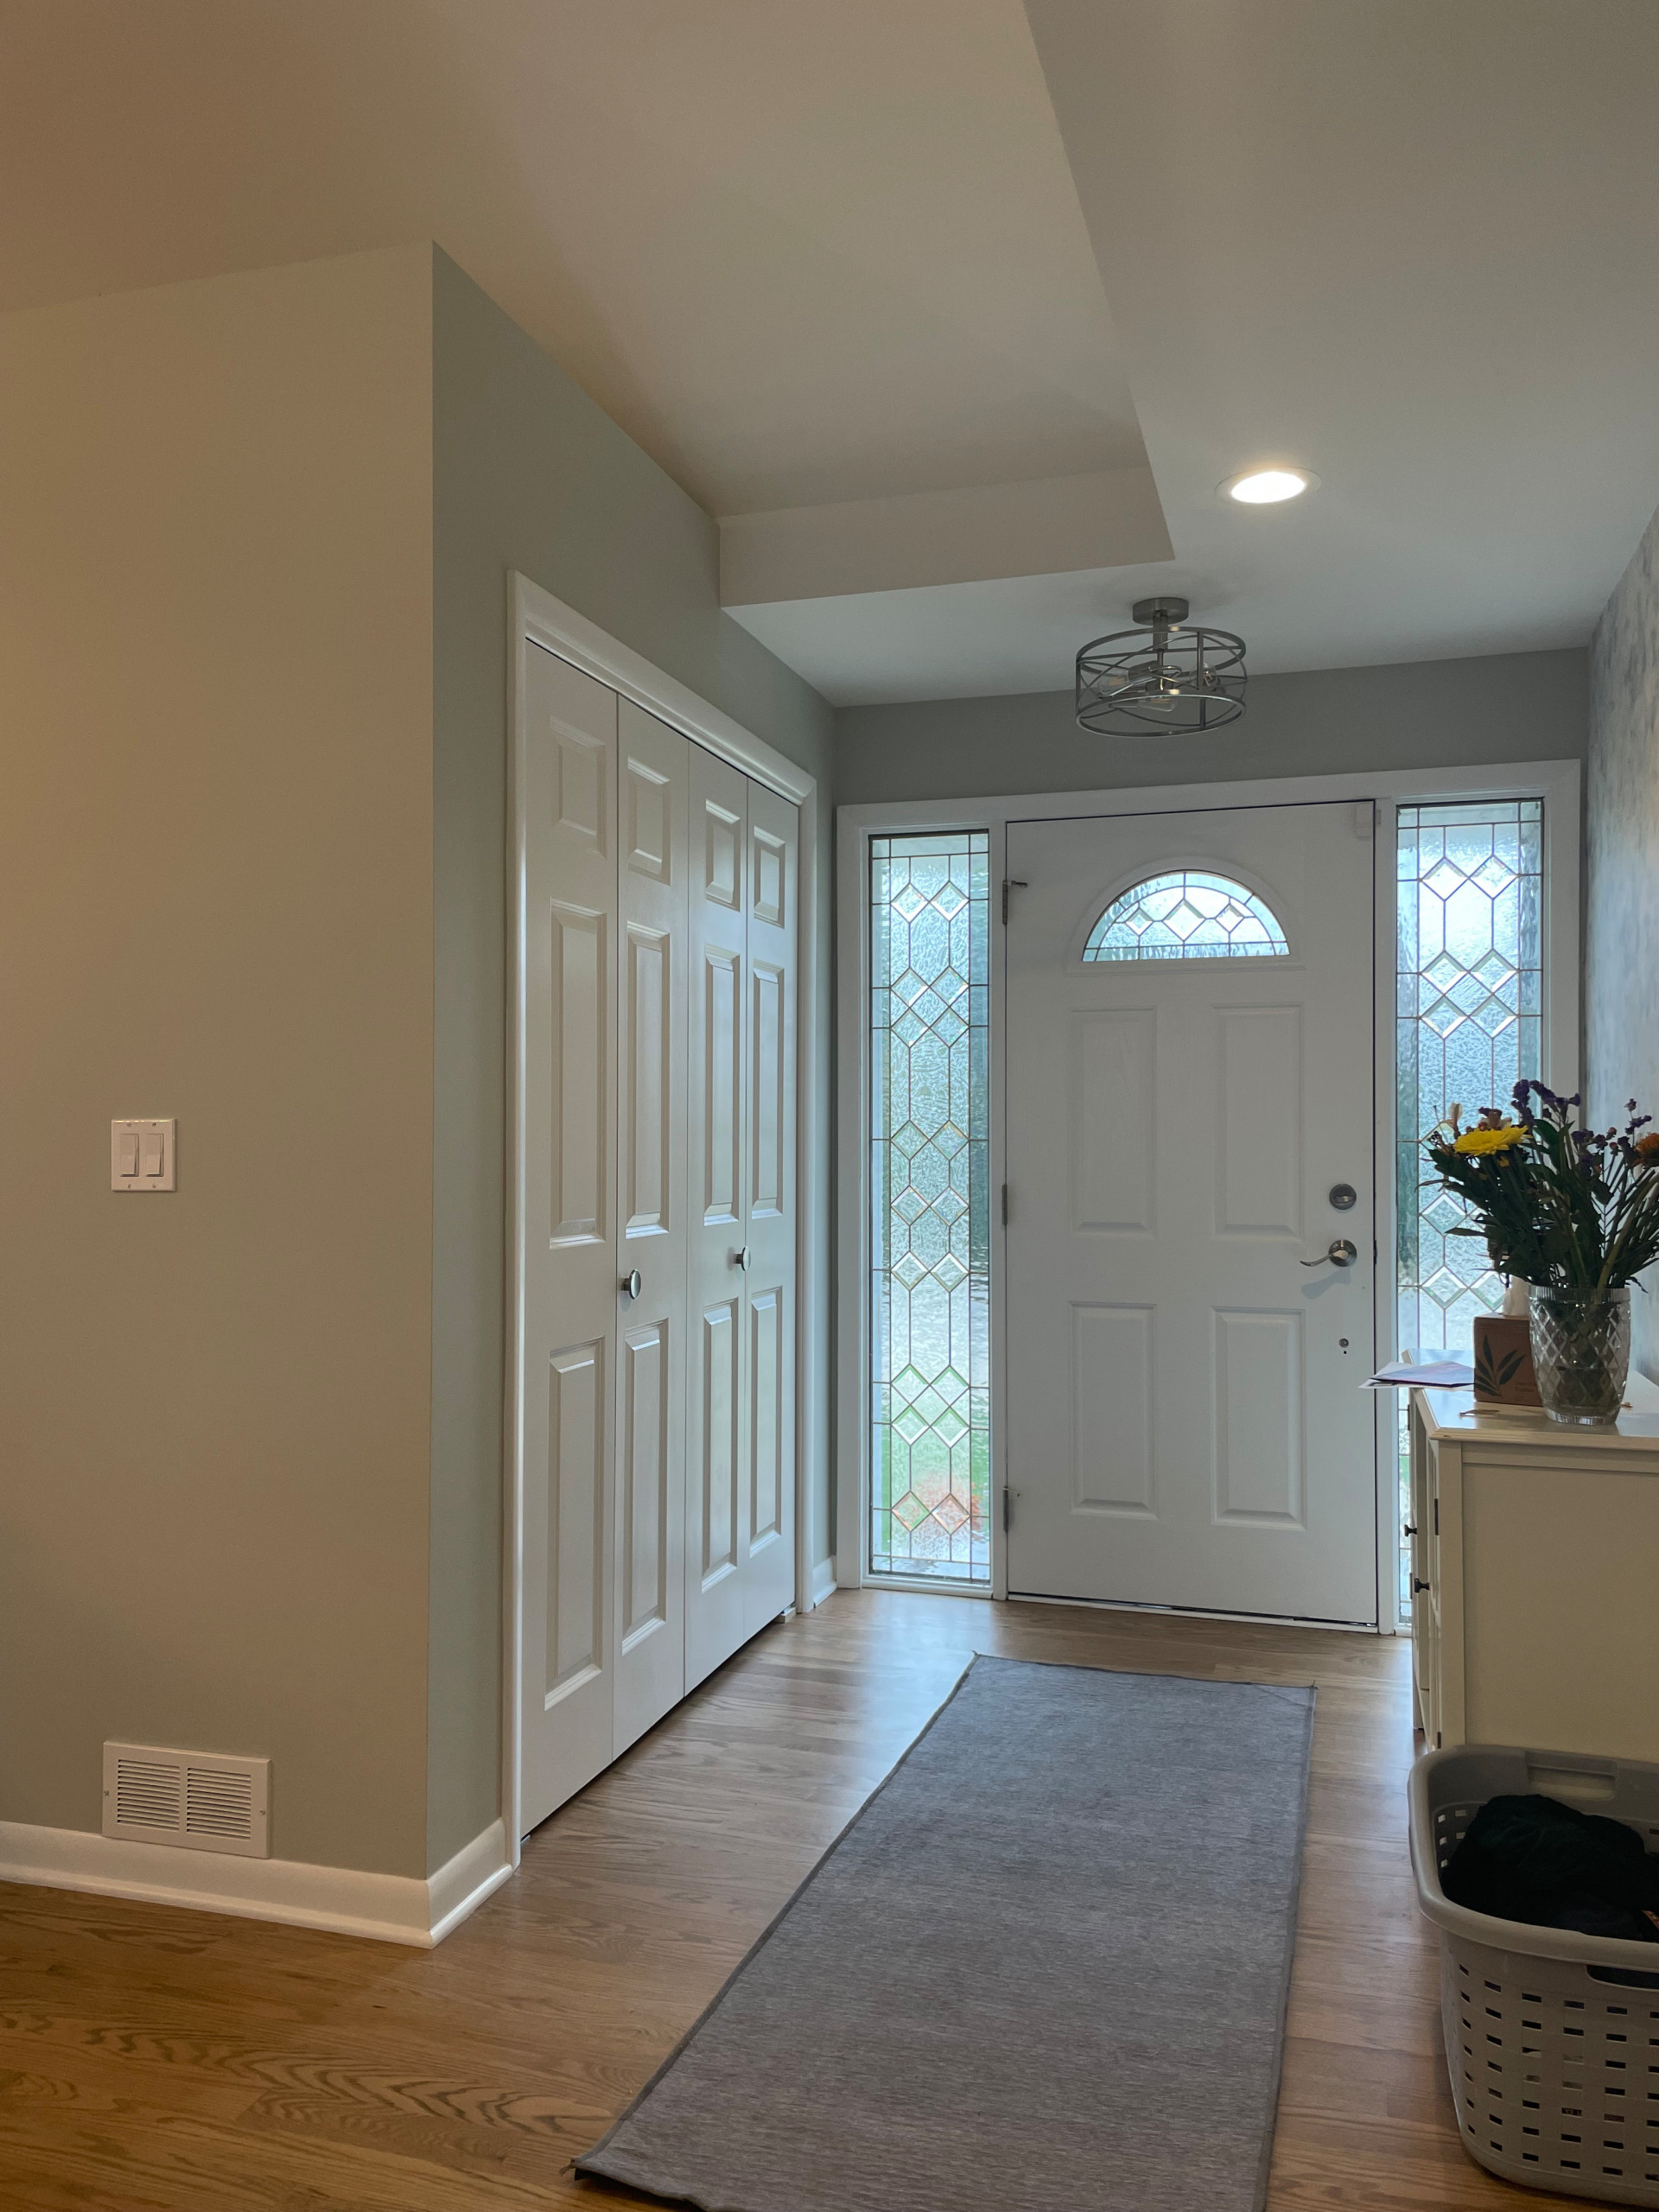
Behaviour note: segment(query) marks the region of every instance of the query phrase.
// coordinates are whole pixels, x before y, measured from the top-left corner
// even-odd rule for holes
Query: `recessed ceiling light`
[[[1297,468],[1271,467],[1247,472],[1227,480],[1218,488],[1220,493],[1234,500],[1249,505],[1276,503],[1294,499],[1318,485],[1319,479],[1311,472]]]

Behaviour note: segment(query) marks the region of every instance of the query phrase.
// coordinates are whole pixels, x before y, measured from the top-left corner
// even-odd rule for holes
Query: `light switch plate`
[[[111,1122],[111,1189],[127,1192],[173,1192],[175,1187],[176,1122],[174,1118],[118,1119]]]

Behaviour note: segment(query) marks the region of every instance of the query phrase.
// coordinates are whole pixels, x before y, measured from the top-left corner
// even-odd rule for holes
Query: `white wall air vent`
[[[103,1834],[108,1837],[251,1856],[269,1857],[269,1759],[237,1758],[108,1742],[104,1746]]]

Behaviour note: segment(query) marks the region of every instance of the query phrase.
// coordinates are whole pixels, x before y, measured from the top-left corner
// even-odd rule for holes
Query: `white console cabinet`
[[[1633,1374],[1618,1426],[1611,1431],[1563,1428],[1535,1410],[1475,1408],[1469,1392],[1414,1389],[1410,1397],[1411,1509],[1414,1669],[1418,1722],[1430,1747],[1484,1743],[1659,1762],[1659,1389]]]

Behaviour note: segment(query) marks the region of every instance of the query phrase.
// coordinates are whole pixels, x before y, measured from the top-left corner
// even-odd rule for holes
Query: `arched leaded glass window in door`
[[[1082,956],[1085,962],[1141,962],[1157,960],[1288,957],[1287,940],[1278,918],[1261,898],[1237,881],[1211,870],[1189,868],[1165,871],[1135,884],[1110,904],[1090,931]]]

